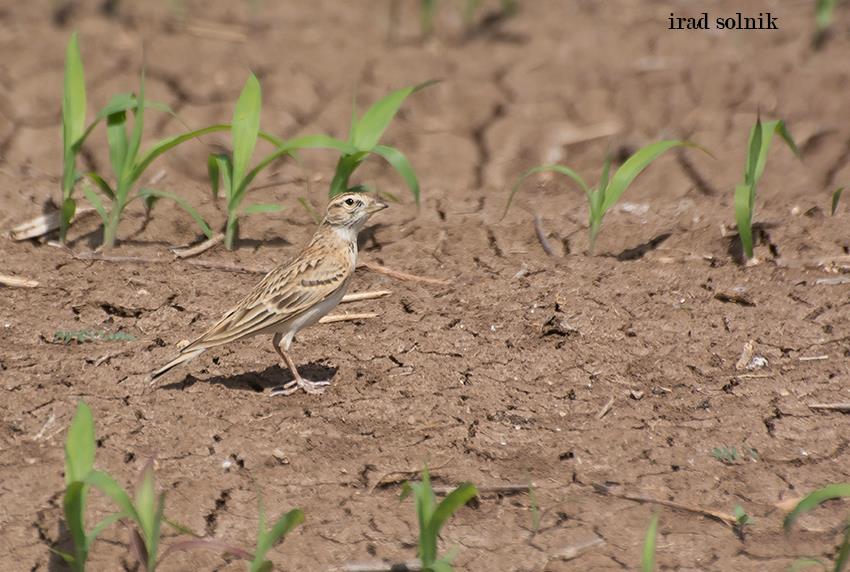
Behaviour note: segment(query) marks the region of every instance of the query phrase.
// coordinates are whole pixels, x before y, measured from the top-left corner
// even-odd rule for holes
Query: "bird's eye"
[[[353,198],[349,198],[344,201],[346,205],[351,206],[353,206],[355,202]]]

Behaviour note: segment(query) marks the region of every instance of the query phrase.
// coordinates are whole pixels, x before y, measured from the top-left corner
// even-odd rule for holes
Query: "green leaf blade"
[[[642,553],[642,557],[641,572],[654,572],[655,568],[656,538],[657,534],[658,515],[656,514],[652,516],[646,533]]]
[[[258,572],[262,570],[270,570],[271,567],[265,568],[269,563],[265,557],[269,550],[284,539],[292,530],[303,522],[305,518],[303,512],[299,509],[293,509],[280,517],[272,526],[268,531],[264,531],[261,527],[257,547],[251,567],[251,572]]]
[[[839,205],[840,199],[845,189],[842,187],[833,192],[831,200],[831,206],[830,213],[831,211],[831,216],[835,216]]]
[[[74,554],[71,561],[72,567],[75,571],[83,571],[88,556],[89,544],[85,530],[85,504],[87,484],[78,480],[67,484],[63,498],[63,509],[66,523],[74,545]]]
[[[134,122],[133,129],[129,138],[125,157],[124,166],[117,184],[116,193],[122,201],[125,199],[132,185],[137,179],[135,166],[141,143],[143,133],[144,121],[145,99],[145,71],[143,69],[140,75],[139,93],[136,99],[136,105],[134,109]]]
[[[615,172],[609,184],[604,190],[604,200],[601,207],[601,217],[605,214],[620,198],[633,181],[639,175],[653,162],[668,150],[678,147],[690,147],[701,148],[687,141],[671,140],[663,140],[643,147],[627,159]]]
[[[173,193],[149,188],[141,188],[138,195],[144,199],[153,197],[170,199],[176,203],[192,217],[199,226],[204,234],[209,239],[213,238],[214,233],[209,225],[197,210],[196,210],[183,198]]]
[[[105,225],[108,220],[108,215],[101,199],[90,186],[84,184],[83,189],[84,196],[93,206]]]
[[[94,428],[94,423],[91,411],[84,401],[79,401],[77,410],[71,423],[66,441],[65,479],[67,484],[83,481],[88,474],[92,471],[95,457],[96,446]]]
[[[475,486],[470,483],[462,483],[444,498],[434,510],[428,524],[428,536],[433,539],[435,543],[445,522],[458,510],[478,494]],[[434,549],[434,557],[436,557],[436,546]]]
[[[255,75],[251,72],[238,99],[235,108],[231,126],[231,132],[233,151],[233,179],[236,186],[240,185],[247,170],[257,141],[260,122],[260,115],[262,102],[260,85]]]
[[[79,48],[77,32],[73,32],[69,41],[66,52],[63,100],[62,108],[64,145],[66,149],[70,148],[82,135],[85,129],[86,101],[86,92],[83,66]]]
[[[134,181],[139,179],[148,166],[157,158],[164,153],[182,143],[210,133],[225,131],[231,127],[227,124],[217,124],[206,127],[193,130],[174,136],[163,139],[151,146],[140,158],[135,166],[132,178]]]
[[[436,81],[432,80],[394,91],[375,103],[365,112],[361,118],[354,123],[350,139],[352,144],[360,151],[371,151],[378,143],[383,134],[407,97],[418,91],[436,83]]]
[[[392,147],[381,145],[376,145],[373,149],[374,152],[383,158],[397,171],[404,181],[413,195],[416,205],[420,205],[420,189],[418,180],[412,166],[404,154],[400,151]]]
[[[785,517],[783,525],[786,531],[790,529],[798,518],[802,515],[812,510],[827,501],[842,498],[850,497],[850,484],[832,484],[815,490],[799,501],[792,511]]]
[[[735,214],[738,232],[742,246],[743,252],[747,259],[751,259],[753,255],[752,220],[752,203],[753,187],[747,184],[736,185],[734,198]]]
[[[133,520],[139,522],[139,517],[135,508],[129,496],[111,476],[101,471],[94,470],[88,474],[83,481],[99,490],[117,504],[120,510]]]
[[[121,181],[129,146],[126,129],[126,111],[119,111],[108,116],[106,120],[107,122],[107,140],[109,148],[109,156],[114,176],[116,181]]]
[[[242,215],[248,215],[262,213],[273,213],[282,211],[284,207],[280,205],[276,204],[255,203],[247,206],[242,210]]]

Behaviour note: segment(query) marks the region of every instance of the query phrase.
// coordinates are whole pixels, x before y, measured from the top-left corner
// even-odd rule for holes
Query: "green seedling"
[[[420,0],[420,22],[421,32],[423,37],[428,37],[433,33],[437,4],[437,0]]]
[[[328,195],[333,197],[350,190],[349,180],[354,171],[373,153],[382,157],[396,170],[405,182],[418,206],[420,198],[420,188],[413,168],[404,154],[394,147],[379,144],[380,139],[406,98],[418,91],[437,82],[430,81],[394,91],[371,106],[362,116],[358,117],[356,103],[353,110],[348,142],[335,141],[338,149],[345,147],[337,164]]]
[[[533,533],[537,533],[541,524],[541,513],[533,486],[529,483],[528,494],[530,503],[531,517],[531,529]]]
[[[108,473],[95,470],[90,472],[84,480],[87,484],[98,489],[113,501],[121,509],[115,516],[115,520],[128,520],[134,523],[130,533],[130,544],[141,566],[149,572],[156,570],[165,497],[164,493],[156,494],[153,463],[149,461],[143,470],[141,479],[136,488],[134,500]]]
[[[174,114],[168,107],[162,104],[144,100],[145,80],[143,71],[140,78],[140,87],[138,96],[124,94],[114,97],[99,115],[99,119],[105,117],[107,125],[107,137],[110,161],[113,175],[113,184],[108,183],[101,175],[95,172],[85,173],[87,177],[101,193],[103,198],[87,185],[83,189],[86,197],[101,217],[104,229],[103,246],[108,249],[115,245],[119,225],[124,209],[134,200],[143,199],[147,208],[151,208],[156,199],[167,198],[174,200],[196,220],[209,239],[213,234],[206,222],[186,201],[171,193],[143,187],[134,194],[134,190],[139,180],[154,160],[179,144],[202,135],[227,129],[227,125],[215,125],[187,132],[158,141],[145,151],[141,152],[141,142],[143,131],[145,109],[152,108]],[[134,118],[132,129],[128,132],[128,111],[132,111]],[[109,201],[109,210],[104,204],[103,197]]]
[[[83,572],[92,546],[98,535],[105,529],[121,517],[116,514],[109,515],[99,522],[94,528],[87,532],[85,525],[85,510],[89,487],[86,480],[93,470],[96,446],[93,417],[87,405],[81,401],[78,406],[67,436],[65,451],[65,477],[66,487],[63,499],[64,516],[74,547],[73,553],[67,553],[56,549],[52,549],[62,557],[74,572]]]
[[[55,331],[51,342],[56,343],[69,344],[74,342],[79,344],[96,341],[132,341],[136,338],[130,334],[123,332],[110,332],[90,330],[82,330],[78,331]]]
[[[830,211],[832,217],[836,214],[842,194],[843,194],[844,188],[842,187],[833,192],[831,202],[831,207]]]
[[[225,230],[225,244],[228,249],[233,249],[238,232],[239,221],[242,217],[256,213],[278,212],[282,208],[278,205],[256,203],[242,207],[242,202],[247,192],[248,186],[260,171],[271,163],[263,161],[251,171],[249,166],[260,131],[260,116],[262,104],[260,83],[252,73],[248,78],[236,104],[231,125],[232,155],[223,154],[211,155],[208,160],[208,170],[214,198],[218,198],[220,188],[223,188],[227,210],[227,220]],[[278,145],[283,145],[283,141],[275,140]]]
[[[144,467],[133,498],[108,474],[102,471],[91,470],[85,479],[86,484],[97,489],[111,499],[119,507],[119,512],[108,517],[110,523],[121,520],[130,522],[130,546],[142,568],[148,572],[154,572],[170,554],[180,551],[188,551],[196,549],[206,549],[229,554],[248,560],[252,557],[248,552],[215,539],[200,538],[185,527],[175,523],[164,517],[165,492],[157,494],[152,459]],[[159,554],[162,524],[167,524],[180,533],[195,536],[193,539],[174,542],[161,554]]]
[[[144,569],[151,572],[171,553],[199,548],[210,549],[251,560],[250,553],[217,540],[200,538],[185,527],[163,517],[165,493],[156,494],[152,460],[145,467],[133,501],[109,474],[94,469],[96,446],[93,416],[88,406],[80,400],[68,433],[65,450],[65,476],[66,486],[63,501],[65,519],[74,547],[73,553],[68,553],[55,548],[51,549],[65,560],[73,572],[84,572],[89,553],[95,540],[107,528],[120,520],[129,520],[137,526],[131,530],[131,546]],[[120,510],[105,517],[87,532],[85,526],[85,512],[88,495],[92,486],[104,493],[116,503]],[[164,522],[180,533],[192,535],[194,539],[175,542],[157,559],[160,531]]]
[[[284,540],[287,534],[304,521],[304,513],[299,509],[294,509],[281,516],[270,528],[266,529],[265,513],[262,500],[260,498],[259,507],[259,525],[257,543],[253,558],[249,568],[250,572],[270,572],[273,568],[273,563],[266,559],[266,555],[271,548]]]
[[[815,15],[817,29],[815,35],[815,45],[817,46],[823,42],[832,24],[834,13],[838,0],[816,0]]]
[[[606,158],[599,184],[591,189],[578,173],[568,167],[555,164],[541,165],[530,169],[521,175],[511,190],[504,214],[506,214],[516,194],[525,180],[533,174],[548,172],[563,174],[579,185],[586,195],[589,209],[589,254],[593,253],[597,236],[606,213],[613,207],[638,175],[665,151],[678,147],[693,147],[706,151],[700,147],[687,141],[667,140],[645,146],[627,159],[609,179],[611,157]]]
[[[658,515],[654,514],[651,519],[645,535],[645,539],[642,552],[641,567],[641,572],[654,572],[655,568],[656,539],[657,535]]]
[[[735,505],[733,511],[733,515],[735,518],[735,522],[733,526],[733,530],[736,535],[742,542],[744,539],[745,527],[752,525],[754,521],[752,517],[749,516],[741,505]]]
[[[470,483],[462,483],[450,493],[438,505],[430,481],[430,477],[427,468],[423,469],[421,482],[405,483],[401,495],[402,500],[413,493],[420,530],[419,541],[419,557],[421,561],[423,572],[449,572],[453,570],[451,563],[455,556],[455,550],[442,557],[438,556],[438,538],[441,530],[446,521],[460,508],[477,495],[477,489]]]
[[[799,501],[792,511],[784,518],[784,528],[787,533],[800,516],[816,508],[827,501],[850,497],[850,483],[828,485],[820,489],[815,490]],[[844,535],[833,563],[833,572],[842,572],[850,559],[850,523],[845,528]],[[818,560],[810,557],[796,560],[794,566],[800,565],[796,570],[801,570],[810,566],[818,564],[824,565]]]
[[[728,464],[732,464],[739,460],[742,460],[748,458],[752,461],[758,461],[759,457],[757,449],[745,446],[742,447],[740,454],[737,448],[723,446],[723,447],[712,448],[711,454],[715,459]]]
[[[67,230],[76,211],[76,204],[73,194],[76,183],[79,177],[77,170],[77,157],[80,151],[81,139],[85,131],[86,111],[86,93],[83,66],[79,49],[77,33],[73,32],[69,41],[66,52],[62,109],[63,163],[63,173],[61,181],[62,197],[60,219],[60,241],[65,243]]]
[[[773,134],[779,134],[795,155],[799,157],[799,151],[790,133],[782,120],[776,120],[762,123],[759,116],[755,125],[750,132],[747,162],[743,182],[736,187],[734,196],[735,210],[738,232],[746,259],[753,259],[753,247],[752,222],[757,185],[764,172],[767,156]]]

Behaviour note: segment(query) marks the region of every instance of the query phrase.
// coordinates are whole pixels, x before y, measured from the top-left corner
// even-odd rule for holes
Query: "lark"
[[[301,330],[317,322],[340,302],[346,291],[356,266],[358,233],[373,214],[388,206],[370,193],[346,193],[334,197],[328,204],[326,215],[310,242],[298,256],[268,273],[245,297],[206,332],[180,350],[180,354],[148,377],[152,382],[173,368],[197,357],[206,350],[248,337],[263,334],[273,335],[272,344],[293,376],[291,381],[272,390],[271,395],[290,395],[300,389],[311,394],[322,393],[330,381],[312,381],[302,378],[289,352],[294,336]]]

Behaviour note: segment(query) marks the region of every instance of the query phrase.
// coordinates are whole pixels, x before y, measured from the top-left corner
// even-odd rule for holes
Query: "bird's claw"
[[[300,389],[311,395],[318,395],[324,393],[328,385],[330,385],[330,381],[310,381],[302,378],[290,381],[283,385],[273,388],[270,394],[271,397],[280,396],[288,396],[294,394]]]

